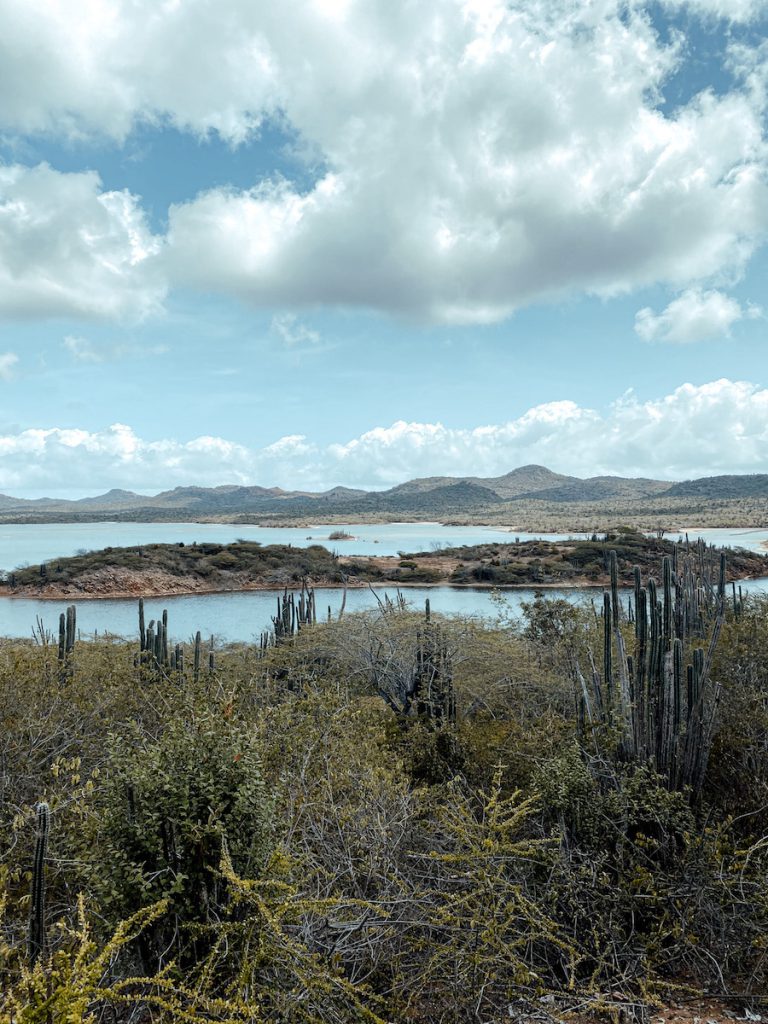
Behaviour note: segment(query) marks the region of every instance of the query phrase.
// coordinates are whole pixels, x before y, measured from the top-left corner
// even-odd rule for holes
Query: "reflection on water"
[[[199,629],[205,636],[213,635],[224,641],[252,641],[264,630],[271,627],[271,615],[275,614],[277,595],[273,592],[258,591],[243,593],[187,596],[152,599],[145,602],[147,620],[160,617],[163,607],[169,611],[169,631],[174,641],[187,640]],[[493,591],[467,588],[433,587],[429,588],[409,588],[403,592],[414,609],[421,609],[428,597],[434,612],[447,615],[459,614],[495,618],[498,614],[498,604]],[[109,633],[127,637],[138,635],[137,601],[99,599],[79,602],[77,606],[78,627],[82,635]],[[30,636],[38,615],[47,629],[57,630],[58,618],[66,603],[20,599],[0,599],[0,636]],[[318,589],[316,593],[318,616],[337,615],[343,594],[339,589]],[[352,612],[377,608],[377,600],[370,589],[355,589],[348,592],[346,610]],[[520,614],[522,602],[533,600],[535,590],[503,590],[505,613],[514,617]],[[546,597],[561,597],[574,602],[600,600],[601,590],[592,588],[584,590],[545,590]],[[741,584],[746,593],[768,593],[768,578]],[[376,592],[381,600],[386,592],[395,597],[394,588],[377,588]]]

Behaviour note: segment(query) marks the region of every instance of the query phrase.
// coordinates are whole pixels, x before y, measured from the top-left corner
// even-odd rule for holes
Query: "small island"
[[[628,527],[588,539],[494,543],[378,557],[342,556],[317,543],[301,549],[290,545],[262,545],[256,542],[152,544],[132,547],[110,547],[15,570],[0,583],[0,596],[46,599],[84,599],[165,596],[258,590],[280,590],[302,585],[318,587],[363,587],[371,585],[469,587],[474,588],[566,588],[605,587],[609,582],[609,552],[616,551],[620,585],[632,585],[634,565],[645,575],[656,573],[662,557],[692,551],[711,566],[721,553],[699,542],[675,542],[656,536],[649,537]],[[768,576],[768,556],[740,549],[725,549],[729,582]]]

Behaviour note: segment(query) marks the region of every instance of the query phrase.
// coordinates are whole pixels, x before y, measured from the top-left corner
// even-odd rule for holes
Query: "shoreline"
[[[679,516],[690,512],[689,508],[623,507],[600,508],[591,502],[566,503],[563,507],[549,505],[544,509],[537,507],[516,510],[518,518],[512,523],[505,517],[468,512],[447,513],[442,519],[355,517],[331,512],[327,519],[319,521],[316,516],[254,517],[254,521],[245,521],[238,515],[187,517],[178,518],[122,517],[108,514],[91,517],[34,515],[27,513],[0,512],[0,526],[121,526],[144,525],[179,526],[226,526],[271,529],[332,529],[339,528],[405,526],[415,525],[427,527],[470,527],[512,533],[561,533],[570,531],[579,534],[599,533],[622,526],[633,526],[641,531],[652,533],[661,525],[667,535],[713,529],[755,531],[765,529],[768,522],[768,498],[759,498],[762,507],[745,511],[739,507],[710,509],[698,523],[681,525]],[[714,499],[721,502],[737,504],[738,499]],[[542,518],[547,525],[541,527]]]
[[[46,602],[67,601],[129,600],[192,597],[206,597],[226,594],[267,593],[282,594],[287,589],[289,593],[300,590],[301,585],[297,583],[291,586],[266,584],[257,584],[245,587],[177,590],[146,590],[134,591],[84,592],[36,593],[32,591],[7,593],[7,588],[0,587],[0,600],[26,600]],[[520,591],[554,591],[605,590],[610,588],[610,578],[598,581],[581,578],[578,582],[532,582],[508,584],[477,583],[425,582],[379,582],[347,584],[319,582],[310,584],[306,589],[311,590],[414,590],[446,589],[451,590],[515,592]],[[749,575],[728,582],[727,587],[768,578]],[[619,590],[632,591],[632,584],[628,581],[620,581]]]
[[[176,590],[111,591],[107,593],[80,592],[76,593],[41,594],[31,591],[8,593],[0,587],[0,599],[13,600],[30,600],[47,602],[62,601],[129,600],[186,597],[203,597],[226,594],[265,593],[283,594],[286,589],[285,585],[258,584],[247,587]],[[562,590],[603,589],[610,586],[610,581],[604,582],[586,581],[575,583],[527,583],[496,585],[479,582],[471,584],[443,582],[382,582],[347,585],[346,590],[383,590],[442,589],[475,591]],[[335,590],[344,592],[344,584],[322,582],[309,585],[308,590]],[[300,583],[287,587],[289,593],[300,590]],[[620,584],[622,589],[631,589],[630,584]]]

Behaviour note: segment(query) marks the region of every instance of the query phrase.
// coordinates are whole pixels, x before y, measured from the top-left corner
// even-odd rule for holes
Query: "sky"
[[[288,488],[383,487],[424,475],[498,475],[531,462],[580,477],[602,474],[678,479],[721,473],[768,473],[768,138],[768,0],[192,0],[0,0],[0,492],[19,496],[97,494],[115,486],[149,492],[181,485],[255,484]]]

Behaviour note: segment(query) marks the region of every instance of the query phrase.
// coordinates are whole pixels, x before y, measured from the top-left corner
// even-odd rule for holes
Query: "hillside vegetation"
[[[311,598],[285,599],[273,631],[258,644],[219,649],[201,641],[173,643],[173,622],[143,623],[135,643],[78,640],[74,609],[63,617],[59,644],[43,630],[33,642],[0,642],[0,836],[0,1020],[17,1024],[123,1022],[289,1024],[411,1021],[420,1024],[552,1020],[570,1011],[587,1020],[643,1019],[657,1001],[697,992],[739,993],[739,1014],[768,989],[768,603],[727,594],[718,555],[679,551],[655,565],[655,580],[636,573],[630,607],[616,598],[619,558],[608,557],[612,587],[601,613],[537,597],[520,623],[508,622],[501,602],[497,623],[442,618],[389,603],[373,613],[312,626]]]
[[[391,583],[400,586],[436,584],[481,587],[506,586],[589,586],[608,582],[609,550],[616,551],[620,583],[631,585],[634,565],[651,572],[662,557],[702,548],[649,536],[627,529],[586,540],[515,542],[444,548],[436,551],[367,558],[341,555],[317,544],[305,548],[240,541],[227,545],[208,543],[154,544],[121,548],[111,547],[12,571],[0,585],[0,593],[53,598],[192,593],[257,589],[281,589],[302,584],[330,587]],[[768,576],[768,557],[743,550],[728,550],[728,580]]]
[[[259,486],[177,487],[148,497],[116,488],[102,495],[76,500],[44,498],[29,500],[0,495],[0,522],[203,521],[285,525],[293,524],[438,520],[448,523],[498,524],[532,532],[544,529],[588,531],[611,529],[624,522],[641,529],[761,525],[768,515],[768,475],[720,476],[679,483],[642,478],[599,476],[584,479],[552,472],[544,466],[528,465],[496,477],[430,477],[411,480],[382,491],[366,491],[338,486],[323,492],[290,491]],[[707,500],[691,506],[691,496]]]

